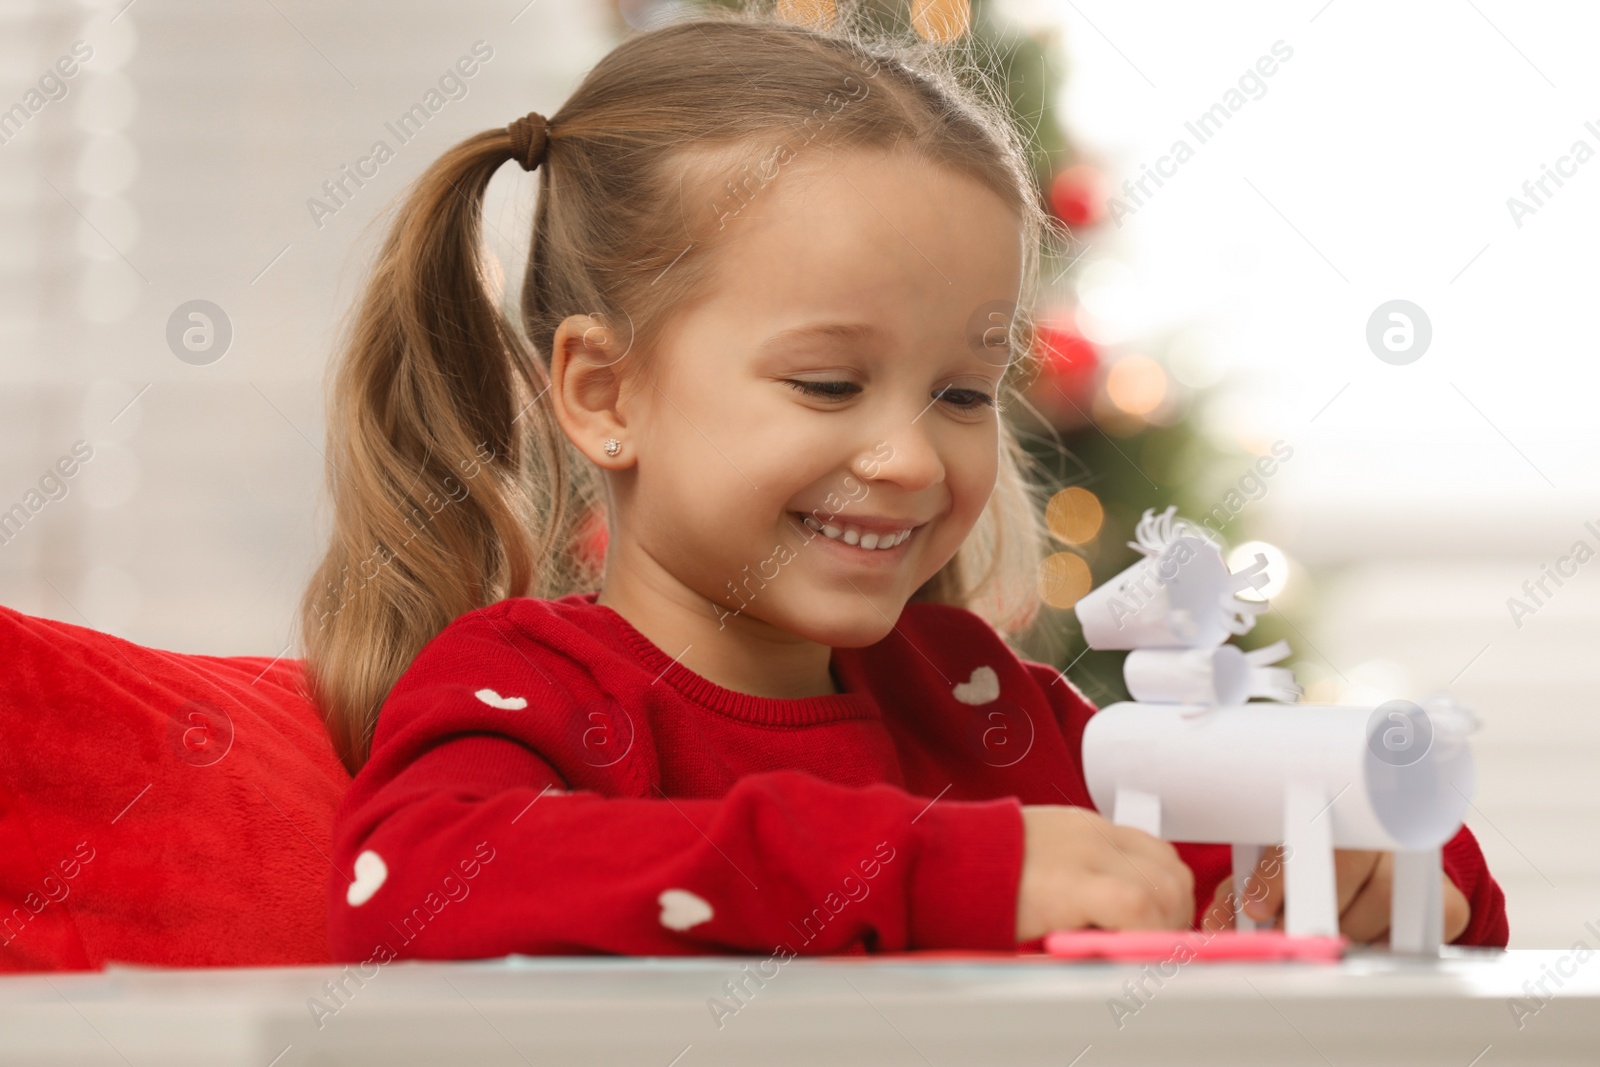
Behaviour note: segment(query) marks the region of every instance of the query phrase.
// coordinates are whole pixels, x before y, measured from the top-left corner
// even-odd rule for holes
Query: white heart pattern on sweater
[[[503,697],[493,689],[485,688],[476,691],[475,695],[480,701],[489,706],[504,710],[521,710],[527,708],[527,700],[522,697]]]
[[[347,903],[352,907],[358,907],[366,903],[381,887],[387,879],[387,866],[379,854],[369,849],[359,854],[354,864],[355,877],[349,886],[347,892]]]
[[[679,931],[686,930],[712,918],[713,911],[710,905],[698,895],[684,889],[668,889],[659,894],[658,901],[661,907],[660,922],[667,928]]]
[[[975,706],[990,703],[999,697],[1000,689],[997,673],[990,666],[981,666],[973,670],[969,681],[956,684],[952,691],[956,699],[962,703]]]

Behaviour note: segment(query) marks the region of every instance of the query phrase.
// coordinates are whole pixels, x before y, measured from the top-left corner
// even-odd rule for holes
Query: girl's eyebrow
[[[818,338],[857,342],[877,339],[884,336],[883,331],[871,324],[827,323],[812,323],[779,331],[758,345],[758,351],[764,352],[785,347],[796,342]]]
[[[887,332],[873,325],[864,323],[838,323],[818,322],[781,330],[758,344],[755,351],[758,356],[767,356],[812,339],[828,339],[858,344],[863,344],[870,341],[886,341],[889,336]],[[974,359],[993,367],[993,361],[983,357],[979,347],[969,342],[968,348]]]

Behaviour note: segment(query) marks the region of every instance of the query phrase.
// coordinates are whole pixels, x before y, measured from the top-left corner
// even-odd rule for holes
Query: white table
[[[101,973],[11,976],[0,979],[0,1064],[192,1064],[285,1067],[314,1064],[624,1065],[688,1067],[711,1064],[946,1065],[962,1063],[1069,1064],[1450,1064],[1600,1064],[1600,955],[1578,964],[1570,952],[1450,950],[1439,960],[1405,960],[1375,949],[1357,949],[1339,964],[1188,963],[1160,982],[1145,976],[1146,1004],[1117,1024],[1110,1002],[1141,977],[1140,966],[1047,960],[857,959],[767,961],[765,982],[719,1028],[708,1005],[745,967],[759,976],[762,958],[512,958],[487,962],[375,964],[337,1001],[323,987],[347,974],[338,967],[184,970],[114,966]],[[1517,1024],[1510,1006],[1528,981],[1558,967],[1573,973],[1545,1006]],[[309,1001],[320,997],[333,1012],[316,1024]]]

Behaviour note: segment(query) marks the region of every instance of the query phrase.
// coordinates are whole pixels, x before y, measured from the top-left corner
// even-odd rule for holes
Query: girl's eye
[[[991,407],[995,404],[993,398],[988,394],[975,390],[947,387],[935,394],[935,398],[949,401],[957,407],[964,410],[975,410],[982,407]]]
[[[855,383],[847,381],[829,381],[785,380],[786,384],[793,386],[805,395],[828,399],[841,399],[860,389]]]
[[[788,379],[784,381],[806,395],[826,399],[842,399],[862,390],[857,384],[847,381],[816,381]],[[960,410],[972,411],[985,407],[994,407],[994,400],[989,394],[976,390],[947,387],[934,393],[934,400],[945,400]]]

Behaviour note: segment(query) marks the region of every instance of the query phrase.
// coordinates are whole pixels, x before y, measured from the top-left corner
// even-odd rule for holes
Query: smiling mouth
[[[811,529],[821,533],[830,540],[865,551],[890,551],[906,543],[918,527],[910,526],[894,531],[883,531],[867,530],[843,520],[824,523],[811,516],[796,512],[790,512],[793,516],[800,519]]]

